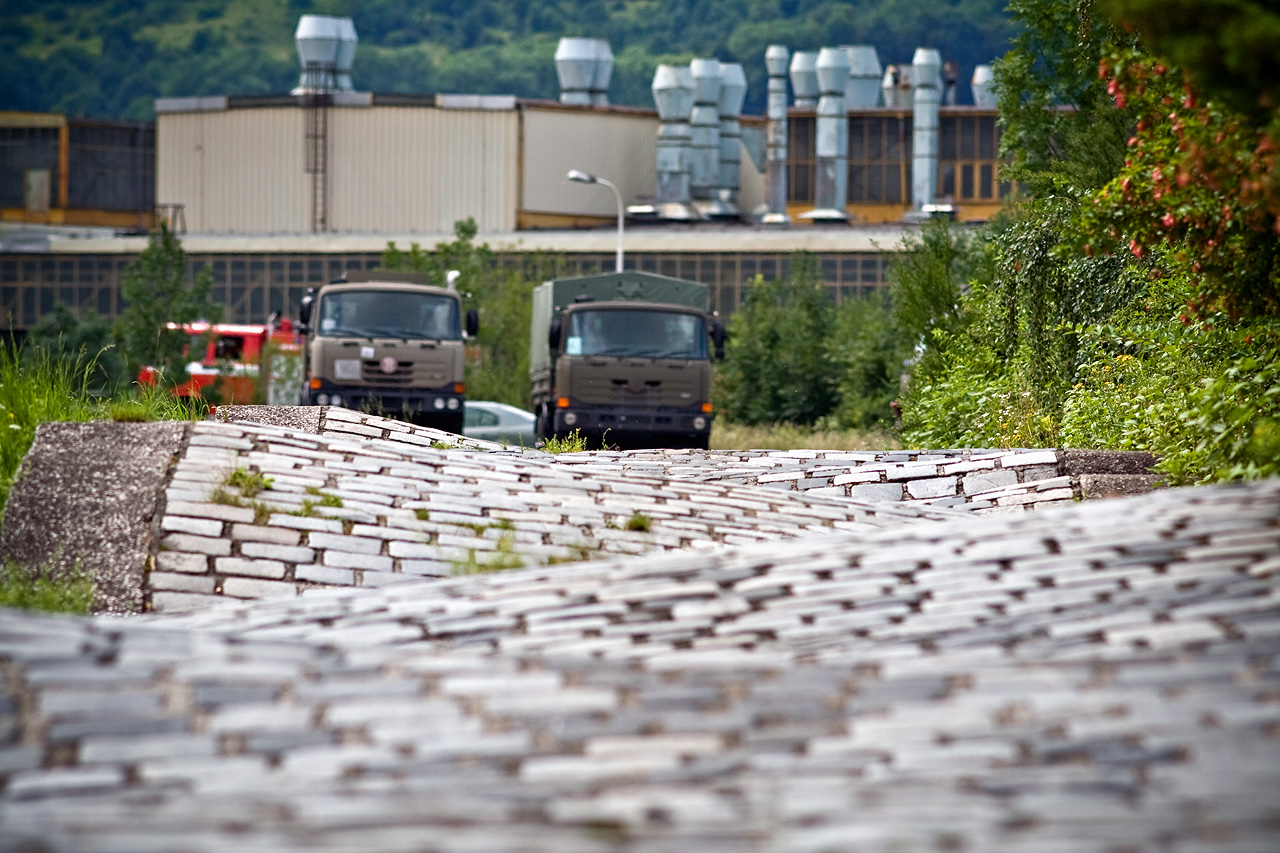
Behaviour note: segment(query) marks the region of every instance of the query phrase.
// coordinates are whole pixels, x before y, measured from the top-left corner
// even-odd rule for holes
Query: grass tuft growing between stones
[[[496,551],[486,553],[485,561],[481,562],[475,549],[469,549],[467,559],[452,561],[452,575],[469,575],[495,572],[521,568],[525,567],[525,560],[515,549],[515,537],[509,534],[499,540]]]
[[[587,450],[587,439],[576,429],[563,438],[552,436],[547,438],[543,444],[542,451],[553,454],[579,452]]]
[[[78,567],[55,572],[45,569],[34,572],[22,565],[11,562],[0,568],[0,607],[9,607],[39,611],[78,614],[89,614],[94,596],[94,585],[91,575]]]

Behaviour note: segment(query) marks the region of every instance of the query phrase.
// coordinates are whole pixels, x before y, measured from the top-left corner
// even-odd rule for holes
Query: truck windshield
[[[569,355],[687,359],[707,359],[707,336],[704,319],[700,315],[665,311],[620,309],[616,310],[583,310],[570,315],[564,352]]]
[[[352,336],[361,337],[387,337],[456,340],[461,338],[457,301],[451,298],[434,294],[405,291],[371,290],[367,291],[340,291],[322,295],[319,307],[318,335],[330,337]]]

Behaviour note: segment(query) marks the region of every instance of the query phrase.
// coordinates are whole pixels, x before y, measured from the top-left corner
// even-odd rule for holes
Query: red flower
[[[1131,253],[1138,258],[1142,258],[1146,252],[1141,245],[1134,239],[1132,239],[1129,245]]]

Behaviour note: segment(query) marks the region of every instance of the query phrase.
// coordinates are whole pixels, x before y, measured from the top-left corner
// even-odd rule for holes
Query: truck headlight
[[[443,410],[445,406],[445,402],[443,398],[437,398],[433,400],[433,407],[437,410]]]
[[[329,397],[326,393],[321,393],[316,396],[315,400],[318,405],[329,405]]]
[[[459,407],[459,400],[456,398],[449,398],[447,402],[447,408],[452,411],[456,411]]]
[[[693,418],[693,426],[695,430],[701,430],[705,428],[707,424],[706,419],[700,416]]]
[[[341,406],[344,404],[344,400],[340,394],[335,393],[331,396],[330,400],[332,405],[337,406]]]
[[[578,420],[578,416],[573,412],[565,412],[563,416],[563,423],[568,426],[572,426],[576,424]]]

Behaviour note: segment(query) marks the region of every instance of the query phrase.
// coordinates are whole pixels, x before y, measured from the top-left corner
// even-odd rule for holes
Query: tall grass
[[[711,449],[728,450],[761,449],[780,450],[811,449],[834,450],[898,450],[901,446],[895,437],[885,432],[829,428],[821,426],[808,427],[786,423],[749,426],[718,420],[714,423],[710,438]]]
[[[0,507],[3,507],[22,460],[32,444],[37,426],[41,423],[52,421],[86,421],[94,418],[100,407],[88,393],[88,381],[93,364],[77,369],[74,363],[56,360],[47,350],[33,348],[25,350],[14,344],[0,345]]]

